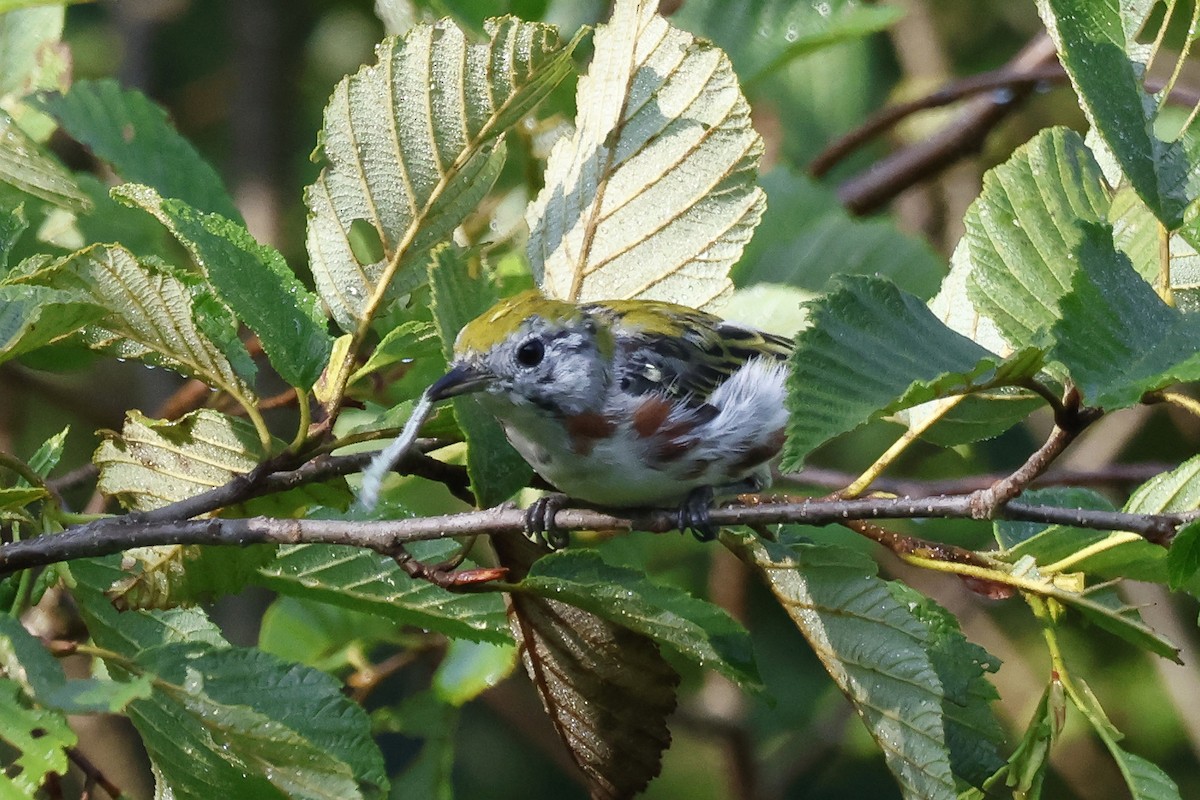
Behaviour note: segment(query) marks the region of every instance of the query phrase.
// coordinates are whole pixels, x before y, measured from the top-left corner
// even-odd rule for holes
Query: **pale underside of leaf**
[[[338,84],[326,110],[321,151],[330,163],[306,193],[309,210],[308,250],[318,291],[343,329],[354,330],[383,290],[393,297],[425,282],[423,256],[431,246],[448,238],[456,226],[476,207],[497,176],[504,159],[503,142],[497,139],[570,71],[573,42],[561,47],[553,28],[506,18],[487,22],[488,43],[470,44],[461,30],[448,20],[413,28],[403,40],[388,38],[378,49],[379,62]],[[352,242],[352,228],[373,237],[383,256],[372,263],[361,263]]]
[[[175,369],[187,376],[205,380],[244,400],[250,401],[255,394],[234,368],[226,354],[209,336],[200,323],[195,297],[189,287],[180,278],[165,271],[139,262],[133,254],[118,245],[97,245],[73,254],[57,264],[50,279],[56,287],[75,289],[109,312],[99,324],[92,341],[93,346],[114,347],[124,356],[143,358]]]
[[[11,117],[0,110],[0,181],[7,183],[28,194],[74,211],[88,210],[91,206],[91,200],[79,188],[67,170],[43,152],[33,140],[18,127]]]
[[[577,128],[574,135],[555,144],[547,166],[546,185],[526,212],[531,231],[528,252],[535,275],[547,296],[574,301],[621,298],[661,299],[703,308],[717,305],[733,288],[727,274],[762,215],[766,200],[754,181],[763,143],[750,124],[749,110],[727,57],[719,48],[672,27],[653,11],[657,3],[618,2],[611,23],[597,32],[593,66],[579,83]]]

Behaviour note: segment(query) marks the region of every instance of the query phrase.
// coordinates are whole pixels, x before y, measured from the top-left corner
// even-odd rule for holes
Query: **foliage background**
[[[70,7],[66,22],[76,78],[115,76],[124,86],[140,88],[169,110],[177,127],[222,173],[255,236],[278,247],[293,265],[305,264],[303,191],[319,169],[308,158],[329,92],[340,78],[368,61],[384,29],[369,2],[124,0]],[[841,218],[801,224],[800,210],[826,207],[788,172],[802,172],[822,148],[890,100],[917,97],[955,78],[998,68],[1042,28],[1033,4],[945,0],[907,0],[905,17],[885,33],[823,49],[746,88],[767,146],[766,184],[772,206],[746,260],[766,269],[803,264],[802,286],[817,291],[829,274],[850,269],[888,272],[905,288],[926,298],[935,290],[983,172],[1048,124],[1084,125],[1074,96],[1065,80],[1049,83],[991,133],[982,151],[898,196],[886,222],[927,242],[907,241],[906,269],[897,272],[890,231],[882,247],[857,249]],[[768,695],[750,699],[718,677],[686,672],[682,707],[671,725],[675,741],[647,797],[723,798],[744,796],[753,784],[768,798],[898,797],[878,751],[778,605],[720,548],[702,549],[689,540],[643,537],[609,542],[605,556],[712,598],[745,621],[752,632]],[[1193,661],[1195,603],[1155,587],[1130,587],[1149,622],[1185,648],[1186,669],[1125,647],[1105,647],[1107,634],[1077,629],[1063,631],[1078,673],[1085,675],[1133,750],[1159,765],[1179,783],[1182,797],[1200,796],[1200,678]],[[96,429],[119,428],[126,408],[156,409],[179,385],[169,372],[81,357],[74,370],[43,371],[10,363],[0,367],[0,449],[24,454],[68,424],[72,425],[62,469],[85,462],[97,445]],[[532,691],[520,676],[485,693],[462,710],[454,764],[455,788],[459,797],[517,798],[574,796],[582,794]],[[902,577],[956,613],[967,635],[1004,661],[994,679],[1004,701],[997,709],[1016,731],[1026,723],[1040,695],[1047,665],[1036,625],[1024,608],[989,602],[971,593],[957,581],[911,570],[866,545],[886,576]],[[1198,450],[1200,425],[1169,410],[1140,407],[1107,418],[1076,445],[1064,467],[1119,461],[1182,461]],[[1038,418],[985,446],[942,451],[915,446],[899,467],[903,476],[929,479],[1012,469],[1035,446],[1049,421]],[[255,591],[219,602],[213,614],[233,643],[313,653],[326,644],[316,606],[277,617],[309,622],[303,630],[261,626],[270,595]],[[1069,725],[1055,752],[1046,797],[1123,797],[1111,759],[1082,726]],[[606,17],[607,3],[584,0],[437,0],[414,4],[414,14],[451,15],[470,28],[501,12],[558,23],[565,32]],[[145,797],[151,785],[133,733],[111,719],[83,723],[117,728],[118,736],[94,730],[81,736],[81,746],[97,764],[125,763],[117,783]],[[950,110],[919,114],[835,168],[823,181],[834,189],[883,156],[920,140],[955,113]],[[844,438],[813,460],[825,468],[854,470],[882,450],[893,437],[881,422]],[[368,708],[391,707],[427,683],[436,660],[431,654],[400,667],[370,695]],[[982,526],[940,520],[921,525],[922,536],[972,546],[984,543]],[[380,739],[391,774],[411,764],[418,742],[398,732]],[[754,56],[758,36],[730,44],[702,26],[738,60]],[[704,19],[702,10],[720,3],[686,3],[675,24]],[[564,86],[549,101],[569,116],[572,86]],[[1191,64],[1181,85],[1200,88],[1200,65]],[[853,534],[830,530],[813,534],[851,543]],[[387,658],[381,650],[360,654],[366,662]],[[68,498],[78,508],[87,496]]]

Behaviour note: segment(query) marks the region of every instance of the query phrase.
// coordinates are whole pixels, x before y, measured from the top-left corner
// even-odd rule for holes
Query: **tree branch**
[[[108,555],[135,547],[165,545],[227,545],[319,543],[364,547],[392,557],[398,547],[410,542],[462,536],[516,534],[525,530],[524,510],[502,505],[491,509],[440,516],[387,521],[304,520],[267,518],[184,520],[147,519],[153,512],[91,523],[56,534],[0,545],[0,574],[80,558]],[[978,519],[978,492],[964,495],[923,498],[879,498],[764,502],[751,506],[727,506],[711,511],[712,523],[724,526],[786,523],[824,525],[854,520],[937,518]],[[1179,526],[1200,517],[1200,511],[1154,514],[1063,508],[1012,501],[994,509],[994,518],[1133,532],[1155,543],[1166,544]],[[564,529],[666,532],[676,529],[677,510],[633,510],[616,514],[590,509],[563,509],[555,514],[555,523]]]

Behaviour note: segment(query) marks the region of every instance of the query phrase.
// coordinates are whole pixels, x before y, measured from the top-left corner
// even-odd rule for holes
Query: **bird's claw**
[[[525,510],[524,525],[526,535],[553,550],[565,549],[569,544],[569,532],[558,526],[555,520],[557,512],[568,506],[569,499],[566,495],[553,493],[539,497]]]
[[[714,497],[713,487],[705,486],[693,489],[679,506],[677,520],[677,527],[682,532],[690,530],[697,541],[706,542],[714,540],[719,532],[719,527],[714,525],[710,518],[710,510]]]

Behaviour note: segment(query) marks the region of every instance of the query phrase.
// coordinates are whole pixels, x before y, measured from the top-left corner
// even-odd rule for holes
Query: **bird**
[[[553,514],[566,498],[601,507],[678,507],[678,528],[706,541],[717,535],[708,511],[716,496],[760,491],[770,485],[769,461],[782,449],[788,416],[785,401],[791,340],[675,303],[641,299],[575,303],[544,297],[534,289],[504,299],[463,327],[456,338],[448,371],[426,390],[431,402],[471,394],[500,422],[510,443],[541,477],[563,494],[530,506],[526,525],[555,547],[565,544],[564,535],[553,526]]]

